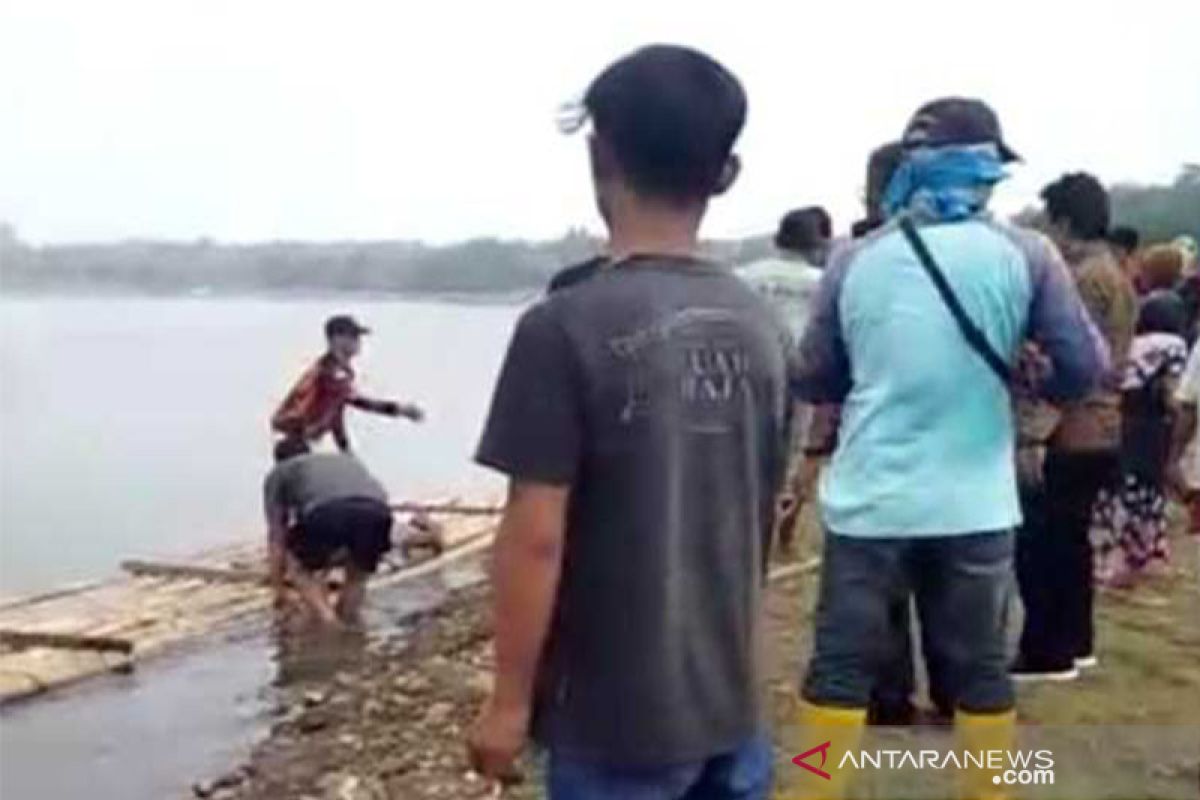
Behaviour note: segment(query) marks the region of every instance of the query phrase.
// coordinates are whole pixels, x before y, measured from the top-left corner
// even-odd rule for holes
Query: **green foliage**
[[[30,247],[21,241],[12,227],[0,221],[0,290],[46,291],[182,293],[200,291],[219,293],[353,291],[407,293],[491,293],[540,290],[555,271],[599,253],[602,242],[578,228],[555,240],[543,242],[481,238],[439,247],[411,241],[345,242],[330,243],[278,242],[247,245],[223,245],[204,238],[194,242],[132,241],[110,244]],[[1200,165],[1187,165],[1171,185],[1118,185],[1111,188],[1114,224],[1135,226],[1146,243],[1171,239],[1186,232],[1200,240]],[[735,265],[762,257],[773,251],[768,235],[740,239],[705,242],[706,251],[717,260]],[[1034,212],[1030,209],[1017,216],[1017,222]]]
[[[1110,191],[1114,225],[1126,225],[1138,229],[1144,243],[1170,240],[1185,233],[1200,241],[1200,165],[1189,165],[1184,167],[1177,179],[1168,186],[1116,185]]]
[[[588,257],[600,249],[599,241],[577,230],[549,243],[479,239],[441,247],[401,241],[333,243],[279,242],[249,245],[219,245],[205,239],[192,243],[137,241],[112,244],[30,247],[21,243],[9,226],[0,226],[0,289],[30,291],[129,291],[168,294],[202,291],[214,293],[348,291],[412,293],[499,292],[540,288],[557,269]]]
[[[557,240],[545,242],[510,241],[484,237],[441,247],[406,241],[326,243],[281,242],[247,245],[221,245],[204,238],[192,243],[133,241],[111,244],[32,247],[22,244],[11,227],[0,223],[0,289],[24,291],[105,291],[174,294],[200,291],[218,293],[359,291],[393,293],[496,293],[540,290],[557,270],[600,253],[602,242],[577,228]],[[771,249],[766,236],[749,239],[706,243],[706,250],[715,258],[736,264],[762,255]]]

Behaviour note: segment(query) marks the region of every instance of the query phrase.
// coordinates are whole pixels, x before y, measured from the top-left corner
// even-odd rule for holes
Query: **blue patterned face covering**
[[[883,199],[883,210],[889,218],[905,210],[921,218],[942,222],[962,220],[980,212],[986,207],[995,184],[1007,177],[998,149],[993,144],[978,144],[915,149],[907,153],[888,184]]]

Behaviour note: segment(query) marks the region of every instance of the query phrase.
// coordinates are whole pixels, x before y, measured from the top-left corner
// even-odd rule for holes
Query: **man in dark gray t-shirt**
[[[772,751],[761,729],[756,662],[759,605],[773,506],[786,458],[784,348],[787,335],[765,302],[726,268],[695,257],[697,229],[708,197],[732,180],[727,160],[744,112],[744,97],[733,76],[705,56],[682,48],[654,47],[619,61],[596,80],[585,101],[596,128],[591,151],[602,211],[609,226],[611,261],[587,280],[554,292],[525,313],[516,326],[476,458],[511,477],[510,496],[495,553],[497,672],[494,692],[471,738],[475,766],[491,777],[503,777],[529,728],[549,753],[549,797],[767,797]],[[644,159],[636,126],[647,108],[662,136],[679,135],[678,181],[701,172],[697,183],[672,189],[653,168],[627,175]]]
[[[392,516],[385,489],[356,457],[348,453],[311,453],[302,437],[290,437],[278,442],[275,449],[276,464],[264,481],[264,511],[268,526],[270,574],[277,604],[283,601],[285,572],[290,561],[291,581],[311,613],[327,624],[358,624],[367,581],[391,545]],[[322,575],[341,552],[345,552],[345,580],[335,605],[331,604]]]

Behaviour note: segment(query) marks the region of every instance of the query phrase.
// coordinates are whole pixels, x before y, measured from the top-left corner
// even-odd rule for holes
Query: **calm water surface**
[[[373,299],[266,300],[256,299],[81,299],[0,298],[0,596],[9,596],[108,573],[125,557],[187,555],[205,547],[261,537],[259,485],[270,458],[269,415],[296,376],[323,348],[321,324],[331,313],[351,312],[373,327],[359,363],[360,387],[371,394],[413,400],[427,408],[428,420],[422,425],[350,412],[351,432],[360,454],[399,499],[494,491],[497,479],[469,463],[499,363],[519,306]]]
[[[354,414],[350,424],[359,452],[399,498],[493,491],[497,480],[468,462],[517,307],[385,300],[116,299],[4,298],[0,300],[0,595],[14,595],[111,573],[121,559],[135,554],[184,555],[209,546],[261,537],[259,490],[271,443],[266,420],[290,382],[322,348],[320,329],[325,316],[346,310],[375,328],[358,367],[364,391],[418,401],[430,414],[424,426]],[[132,675],[105,677],[0,711],[0,796],[16,798],[108,797],[129,800],[190,796],[190,784],[234,767],[269,723],[277,685],[321,683],[357,657],[354,648],[282,648],[266,617],[253,619],[139,666]],[[410,586],[375,591],[369,598],[368,615],[373,635],[390,635],[412,611],[438,604],[448,585],[478,579],[472,564]]]

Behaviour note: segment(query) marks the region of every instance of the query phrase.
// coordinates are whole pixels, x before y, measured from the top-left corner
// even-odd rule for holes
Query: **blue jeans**
[[[1005,632],[1015,538],[1010,531],[952,536],[893,538],[858,538],[830,534],[826,536],[813,651],[803,689],[804,698],[819,705],[865,708],[882,667],[892,658],[892,609],[917,592],[927,604],[921,620],[932,649],[940,654],[941,683],[953,687],[958,707],[972,713],[990,713],[1011,710],[1014,699],[1008,668]]]
[[[624,767],[573,759],[550,751],[547,780],[549,800],[766,800],[770,795],[773,773],[773,751],[770,739],[764,734],[755,737],[731,752],[699,761],[663,766]]]

